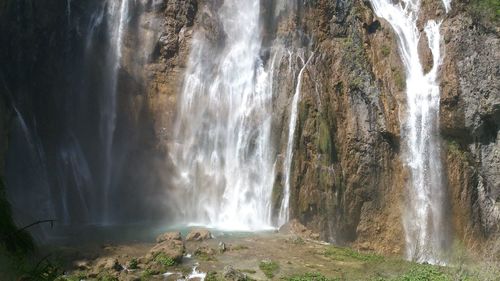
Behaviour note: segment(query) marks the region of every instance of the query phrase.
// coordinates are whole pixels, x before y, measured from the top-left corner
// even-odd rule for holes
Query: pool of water
[[[44,237],[41,242],[42,244],[53,245],[97,244],[114,243],[112,244],[125,243],[154,243],[157,236],[163,233],[173,231],[179,231],[184,238],[192,229],[201,228],[209,230],[215,238],[242,238],[257,235],[263,235],[273,233],[277,230],[272,228],[256,231],[235,231],[196,224],[173,225],[159,224],[128,224],[126,225],[82,225],[74,226],[54,225],[54,228],[44,229]]]

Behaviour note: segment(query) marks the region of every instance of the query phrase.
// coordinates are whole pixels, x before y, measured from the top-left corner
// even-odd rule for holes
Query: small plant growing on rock
[[[172,258],[168,256],[163,253],[159,253],[159,254],[155,256],[154,261],[159,264],[163,266],[168,267],[172,266],[176,264],[176,261]]]
[[[277,262],[270,260],[264,260],[260,262],[259,267],[264,274],[269,278],[273,278],[278,271],[279,269],[279,265]]]
[[[217,272],[211,271],[209,272],[208,272],[205,278],[205,281],[218,281],[222,280],[222,279],[218,277]]]
[[[130,260],[128,267],[128,268],[133,270],[138,269],[138,263],[137,259],[133,258],[134,259]]]

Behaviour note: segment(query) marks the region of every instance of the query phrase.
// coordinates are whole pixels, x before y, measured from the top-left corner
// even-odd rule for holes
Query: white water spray
[[[446,242],[444,212],[445,191],[443,186],[438,126],[439,107],[440,95],[438,79],[438,69],[441,63],[440,40],[440,24],[432,20],[427,22],[424,29],[428,40],[428,46],[432,52],[433,62],[432,69],[426,74],[420,61],[418,50],[418,45],[421,34],[417,26],[417,21],[421,4],[420,0],[403,0],[396,5],[390,0],[371,0],[375,13],[389,22],[398,37],[399,48],[406,75],[407,110],[402,130],[406,148],[405,161],[410,171],[411,176],[408,191],[408,205],[403,218],[406,236],[407,258],[420,262],[443,263],[443,255]],[[446,10],[450,9],[450,0],[443,0]]]
[[[197,33],[194,38],[180,103],[175,132],[175,145],[172,156],[178,171],[176,200],[183,220],[218,228],[236,230],[254,230],[271,228],[271,198],[274,176],[271,137],[272,94],[270,73],[266,71],[259,55],[262,39],[260,35],[260,0],[235,0],[225,1],[218,13],[226,35],[225,45],[220,53],[214,50],[209,39],[203,38],[203,34]]]
[[[278,216],[278,225],[280,226],[285,224],[289,219],[289,211],[290,189],[291,166],[293,157],[293,148],[296,125],[298,116],[297,115],[297,110],[299,102],[302,83],[302,77],[305,70],[307,66],[313,56],[312,54],[306,62],[303,57],[299,55],[298,57],[301,61],[303,65],[298,75],[297,79],[297,83],[294,95],[292,101],[290,112],[288,131],[288,137],[286,149],[286,153],[283,168],[284,181],[283,188],[283,196],[280,209]]]

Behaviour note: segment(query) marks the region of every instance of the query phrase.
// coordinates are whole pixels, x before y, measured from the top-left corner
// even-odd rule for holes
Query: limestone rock
[[[184,252],[184,244],[182,241],[178,240],[167,240],[162,242],[155,245],[149,252],[146,257],[147,261],[152,259],[156,256],[161,253],[177,262],[181,262]]]
[[[208,230],[204,229],[194,229],[187,235],[186,240],[187,241],[201,241],[211,239],[213,238],[211,233]]]
[[[180,232],[169,232],[162,234],[157,237],[156,240],[157,243],[161,243],[165,241],[169,241],[173,240],[182,241],[182,237]]]
[[[247,275],[233,268],[233,267],[229,265],[225,267],[224,266],[223,275],[226,280],[233,281],[243,281],[247,280]]]
[[[310,230],[298,221],[298,220],[294,219],[284,225],[280,227],[279,232],[281,233],[290,234],[294,234],[299,236],[303,238],[317,240],[320,238],[319,234],[314,232]]]
[[[120,264],[117,259],[113,258],[106,258],[104,259],[98,260],[96,264],[96,269],[105,270],[110,270],[119,271],[123,270],[123,268]]]

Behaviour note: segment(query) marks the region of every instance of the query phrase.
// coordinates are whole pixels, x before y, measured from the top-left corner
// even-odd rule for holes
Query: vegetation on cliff
[[[500,21],[500,0],[471,0],[470,4],[472,13],[479,19],[484,22],[489,23],[496,24],[497,26]]]

